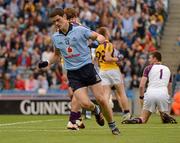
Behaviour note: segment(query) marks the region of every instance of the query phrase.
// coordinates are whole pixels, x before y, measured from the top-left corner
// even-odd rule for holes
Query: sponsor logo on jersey
[[[64,57],[67,58],[71,58],[80,56],[79,52],[78,54],[73,54],[74,51],[72,47],[68,47],[67,49],[66,47],[67,56]]]

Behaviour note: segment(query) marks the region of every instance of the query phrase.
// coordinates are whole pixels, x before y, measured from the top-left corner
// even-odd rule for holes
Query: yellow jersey
[[[117,66],[116,62],[109,62],[105,61],[105,52],[107,52],[111,53],[112,58],[114,55],[114,49],[112,43],[111,43],[107,40],[102,44],[101,44],[97,47],[95,52],[96,54],[96,59],[97,59],[99,64],[100,70],[104,70],[102,71],[106,70],[119,69],[118,64]]]

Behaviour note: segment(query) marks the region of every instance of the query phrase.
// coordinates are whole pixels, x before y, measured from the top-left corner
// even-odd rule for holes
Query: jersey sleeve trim
[[[144,70],[143,75],[144,77],[148,77],[150,71],[153,66],[154,65],[148,65]]]

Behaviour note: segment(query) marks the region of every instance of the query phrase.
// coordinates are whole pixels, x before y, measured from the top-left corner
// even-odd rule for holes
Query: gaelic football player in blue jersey
[[[64,10],[64,14],[65,13],[67,18],[70,22],[71,23],[75,26],[85,26],[81,24],[79,19],[77,15],[77,12],[75,8],[65,8]],[[80,104],[79,106],[78,103],[77,103],[75,98],[73,98],[72,101],[72,106],[73,104],[72,111],[74,112],[79,115],[76,117],[79,117],[76,122],[77,122],[78,127],[81,128],[85,128],[85,126],[82,121],[81,114],[80,110],[81,110]],[[94,48],[98,46],[98,43],[95,41],[94,41],[89,45],[87,46],[89,46],[91,50],[91,54],[92,54],[92,50],[91,47],[95,47]],[[87,111],[86,109],[85,114],[85,118],[87,119],[91,119],[91,111]],[[71,124],[69,120],[67,127],[70,128],[72,124]],[[89,29],[91,28],[87,27],[85,27]],[[69,88],[70,90],[69,91],[72,89],[70,88]],[[72,93],[71,91],[70,93]]]
[[[76,98],[75,97],[74,95],[73,97],[73,92],[70,86],[69,88],[69,95],[72,100],[71,101],[71,111],[68,124],[67,123],[67,128],[72,130],[77,127],[75,126],[77,125],[78,127],[82,129],[86,127],[85,126],[82,120],[81,115],[81,109],[82,109],[80,104],[78,103]],[[69,20],[70,23],[74,25],[72,26],[80,26],[81,24],[78,19],[76,10],[73,8],[66,8],[65,7],[64,12],[66,16],[67,20]],[[73,116],[76,116],[76,119],[73,120],[76,120],[76,125],[72,123],[72,121],[71,121]],[[91,113],[91,111],[86,111],[85,114],[85,116],[86,118],[89,112]]]
[[[101,84],[101,80],[99,76],[95,70],[92,62],[90,50],[88,47],[88,41],[89,39],[93,40],[97,40],[99,43],[103,43],[105,40],[104,36],[90,30],[82,26],[74,26],[68,21],[66,16],[64,13],[63,9],[57,8],[51,12],[50,17],[53,23],[59,31],[54,33],[52,36],[52,41],[55,48],[54,56],[48,61],[43,61],[39,63],[39,68],[44,68],[50,64],[55,63],[61,55],[64,61],[64,66],[67,71],[67,75],[69,82],[69,84],[73,91],[73,96],[75,96],[80,105],[84,108],[94,112],[97,122],[100,126],[104,126],[104,119],[99,107],[89,100],[88,94],[87,87],[90,87],[97,101],[101,107],[103,113],[108,123],[109,127],[114,135],[119,135],[120,133],[119,129],[117,128],[113,118],[112,110],[108,103],[108,100],[105,98],[102,85]],[[76,118],[75,116],[71,118]]]

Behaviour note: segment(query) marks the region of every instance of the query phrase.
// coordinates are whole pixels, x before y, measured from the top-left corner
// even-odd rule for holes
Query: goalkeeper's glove
[[[40,68],[44,68],[48,66],[49,64],[49,62],[47,61],[41,61],[40,63],[39,61],[38,67]]]
[[[118,58],[118,62],[122,61],[124,57],[122,54],[120,54],[116,57]]]

